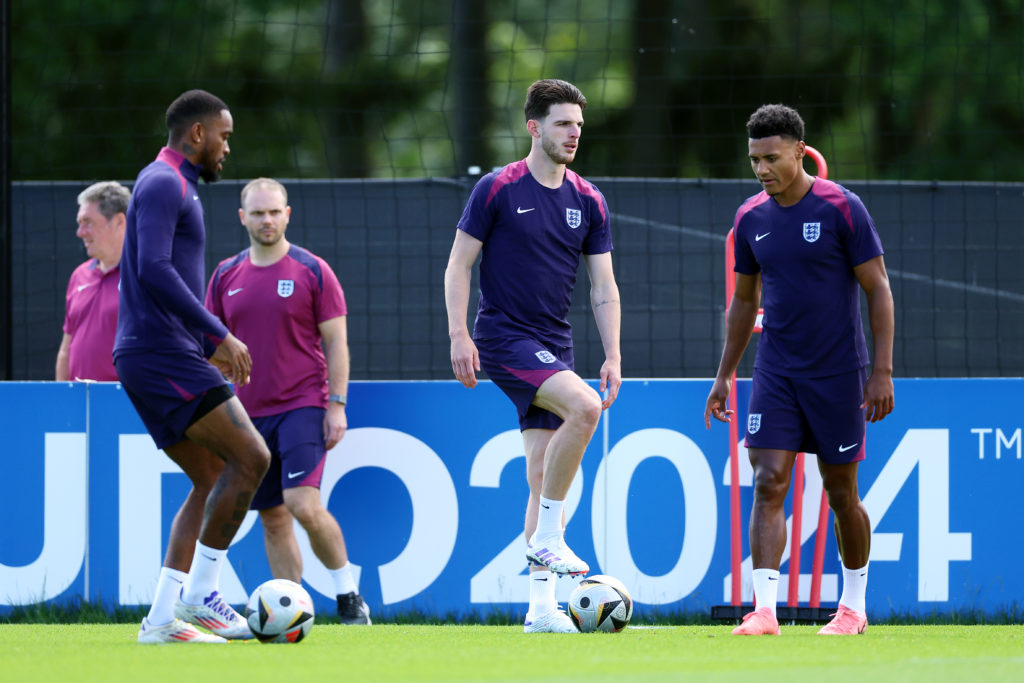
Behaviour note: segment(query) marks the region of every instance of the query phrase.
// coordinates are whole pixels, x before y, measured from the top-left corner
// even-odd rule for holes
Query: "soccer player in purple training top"
[[[322,503],[319,489],[327,453],[341,440],[347,427],[346,407],[349,376],[346,307],[343,291],[332,269],[323,259],[288,241],[285,236],[291,212],[285,187],[271,178],[256,178],[242,189],[239,216],[248,233],[251,247],[221,262],[211,278],[206,297],[207,308],[248,341],[254,365],[253,382],[237,390],[238,397],[272,451],[271,465],[250,506],[260,512],[268,559],[274,577],[302,582],[302,559],[294,532],[293,519],[298,519],[308,535],[312,549],[333,577],[340,621],[344,624],[370,624],[369,610],[356,588],[341,527]]]
[[[200,176],[209,183],[218,180],[234,124],[226,104],[206,91],[191,90],[178,97],[167,110],[168,143],[138,175],[129,205],[122,263],[121,291],[114,361],[121,382],[152,438],[187,475],[193,486],[174,520],[151,608],[138,633],[139,643],[214,642],[253,637],[244,619],[226,604],[218,592],[219,573],[231,541],[268,466],[271,454],[226,381],[242,386],[248,382],[252,363],[247,347],[203,306],[205,226],[196,184]],[[215,634],[201,632],[190,624],[201,625]]]
[[[78,195],[77,235],[82,241],[90,258],[75,269],[70,278],[66,292],[66,312],[61,343],[56,358],[55,377],[57,381],[82,380],[117,381],[118,377],[112,361],[112,353],[116,331],[120,273],[119,267],[126,223],[126,213],[130,198],[130,190],[117,182],[109,181],[92,184]]]
[[[569,488],[603,411],[615,401],[621,384],[620,300],[612,269],[610,219],[607,203],[596,187],[566,167],[575,157],[581,134],[586,99],[577,87],[562,80],[539,80],[529,87],[525,107],[526,128],[532,139],[528,157],[484,176],[475,187],[461,217],[444,279],[454,375],[468,388],[477,385],[476,372],[483,369],[515,404],[524,441],[529,495],[525,519],[526,557],[530,565],[530,600],[524,632],[577,632],[570,619],[556,604],[554,575],[585,574],[590,568],[565,544],[563,506]],[[574,372],[571,330],[567,317],[581,254],[591,279],[590,299],[606,357],[600,371],[600,392],[608,391],[604,400]],[[481,252],[479,304],[472,339],[466,326],[472,267]]]
[[[754,499],[749,528],[756,607],[732,633],[739,635],[779,635],[776,608],[780,561],[786,542],[784,502],[797,452],[815,453],[834,519],[844,578],[837,614],[820,634],[858,634],[866,629],[865,598],[871,529],[868,516],[858,494],[857,464],[865,458],[865,422],[881,420],[894,409],[893,366],[894,306],[876,227],[859,197],[836,183],[808,175],[802,168],[804,123],[796,110],[779,104],[761,106],[747,122],[750,164],[764,191],[748,199],[738,210],[735,219],[735,294],[727,315],[726,340],[718,372],[705,406],[705,423],[709,428],[711,416],[728,423],[732,411],[724,410],[733,375],[749,341],[761,301],[765,313],[754,368],[745,443],[754,472]],[[860,312],[860,288],[866,293],[875,357],[871,372]]]

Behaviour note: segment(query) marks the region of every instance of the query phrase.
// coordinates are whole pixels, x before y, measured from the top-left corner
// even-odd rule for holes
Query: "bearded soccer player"
[[[471,388],[477,385],[476,372],[484,370],[515,404],[524,442],[529,493],[525,518],[526,558],[530,566],[530,601],[523,631],[577,633],[572,621],[555,603],[555,575],[584,575],[590,568],[565,544],[563,510],[567,493],[603,411],[615,401],[621,384],[620,300],[612,269],[610,218],[606,200],[595,186],[566,167],[575,157],[581,136],[586,98],[573,84],[549,78],[530,85],[525,106],[526,127],[532,141],[528,157],[487,175],[476,184],[460,220],[444,278],[453,370],[458,381]],[[604,400],[575,373],[571,332],[567,317],[581,255],[591,280],[590,299],[606,357],[600,371],[600,392],[608,391]],[[472,338],[468,332],[467,317],[472,267],[481,252],[479,305]]]
[[[776,608],[780,561],[786,542],[784,502],[797,452],[815,453],[833,514],[844,579],[837,613],[818,633],[839,635],[863,633],[867,625],[865,601],[871,531],[870,520],[858,494],[857,464],[865,458],[866,423],[881,420],[894,409],[893,366],[894,304],[883,259],[882,245],[870,215],[857,195],[833,182],[806,174],[801,163],[805,152],[803,120],[794,109],[774,103],[757,109],[747,123],[750,165],[764,190],[739,207],[734,222],[736,289],[727,316],[725,345],[717,375],[705,405],[705,425],[710,427],[710,416],[728,422],[732,411],[724,410],[733,375],[751,336],[760,302],[764,312],[753,377],[745,442],[754,473],[754,499],[749,528],[756,606],[732,633],[739,635],[779,635]],[[874,345],[874,363],[868,374],[869,361],[860,310],[860,290],[865,291]]]
[[[114,361],[121,383],[154,441],[188,476],[193,486],[172,524],[166,553],[151,608],[138,633],[139,643],[208,643],[253,637],[245,621],[218,593],[219,574],[230,543],[269,464],[270,453],[226,381],[242,386],[249,382],[251,359],[246,345],[229,332],[222,322],[203,307],[205,226],[197,186],[199,177],[210,183],[218,180],[233,131],[233,119],[225,103],[208,92],[193,89],[179,96],[167,109],[168,143],[138,175],[128,208]],[[211,630],[212,634],[194,628],[192,623]]]
[[[260,512],[268,558],[274,577],[302,582],[302,559],[294,532],[294,522],[297,518],[309,537],[311,547],[333,579],[340,622],[349,625],[370,625],[369,608],[357,591],[342,530],[333,515],[322,505],[320,485],[328,451],[340,442],[347,428],[346,406],[349,375],[349,352],[347,340],[347,309],[341,285],[327,262],[285,238],[291,212],[284,185],[270,178],[257,178],[242,188],[239,217],[248,234],[250,247],[220,263],[211,278],[206,297],[207,308],[249,341],[254,365],[253,382],[238,389],[237,395],[272,451],[271,465],[250,506]]]

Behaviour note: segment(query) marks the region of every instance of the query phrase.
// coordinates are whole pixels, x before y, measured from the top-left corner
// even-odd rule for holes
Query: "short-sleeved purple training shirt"
[[[211,278],[206,297],[206,307],[227,324],[234,334],[248,346],[253,362],[250,384],[236,388],[237,395],[251,417],[275,415],[301,407],[326,407],[328,397],[327,366],[318,325],[323,322],[347,314],[343,291],[334,272],[323,259],[296,245],[290,245],[287,255],[270,266],[256,266],[250,261],[248,249],[220,263]]]
[[[476,185],[456,227],[483,242],[480,270],[480,296],[474,331],[475,339],[527,337],[567,347],[572,345],[571,328],[567,318],[581,255],[602,254],[612,250],[609,210],[604,197],[594,185],[567,168],[563,182],[558,189],[547,188],[536,181],[523,160],[486,175]]]
[[[869,364],[860,310],[860,290],[853,268],[884,253],[873,221],[858,196],[834,182],[816,177],[810,191],[794,206],[783,207],[763,191],[745,201],[737,211],[735,221],[735,272],[750,275],[761,274],[763,319],[755,367],[786,376],[821,377],[857,370]]]
[[[120,269],[115,267],[105,273],[101,269],[97,259],[90,259],[77,267],[70,277],[66,292],[66,313],[62,331],[71,337],[69,348],[69,377],[74,380],[119,381],[112,357],[117,323]]]

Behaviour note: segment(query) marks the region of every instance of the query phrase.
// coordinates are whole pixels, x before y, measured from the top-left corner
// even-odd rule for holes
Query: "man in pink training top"
[[[865,596],[871,533],[870,521],[857,491],[858,462],[865,458],[865,421],[880,421],[894,409],[893,366],[894,304],[883,259],[881,242],[870,215],[857,195],[829,180],[810,176],[802,169],[804,122],[795,109],[772,103],[756,110],[747,122],[750,165],[764,190],[740,206],[735,216],[735,294],[728,310],[725,345],[716,379],[705,404],[705,424],[710,427],[710,416],[728,422],[732,411],[724,409],[734,373],[751,336],[760,303],[764,311],[753,376],[745,441],[754,473],[754,499],[749,528],[756,610],[748,613],[734,635],[779,635],[779,626],[775,615],[781,557],[786,541],[784,505],[797,452],[815,453],[834,519],[843,568],[843,589],[835,618],[818,632],[822,634],[858,634],[866,629]],[[868,375],[869,360],[860,312],[860,291],[865,291],[874,343],[874,365]]]
[[[308,534],[313,551],[333,577],[339,617],[343,624],[370,624],[369,609],[357,591],[340,525],[322,503],[319,488],[328,451],[341,440],[347,427],[346,409],[349,368],[345,298],[332,268],[322,259],[285,238],[291,211],[284,186],[274,179],[256,178],[242,189],[239,217],[249,236],[251,247],[221,262],[210,279],[205,306],[247,341],[253,360],[253,382],[237,389],[237,395],[272,452],[271,465],[250,506],[260,512],[268,558],[274,577],[302,582],[302,560],[294,533],[293,519],[297,519]]]
[[[120,274],[119,266],[126,222],[126,214],[130,198],[130,190],[117,182],[108,181],[92,184],[78,195],[77,236],[82,240],[89,258],[72,272],[66,291],[66,312],[63,328],[63,336],[56,358],[55,380],[60,381],[117,381],[118,377],[113,363],[112,354],[116,332]]]

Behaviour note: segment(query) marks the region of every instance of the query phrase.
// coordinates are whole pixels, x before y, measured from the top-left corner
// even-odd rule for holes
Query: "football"
[[[314,622],[314,611],[312,599],[302,586],[292,581],[284,579],[273,579],[262,584],[253,591],[246,605],[245,614],[248,624],[256,639],[264,643],[297,643],[304,639],[311,629]]]
[[[617,579],[604,575],[595,575],[584,578],[574,590],[569,601],[569,615],[579,631],[585,633],[597,631],[617,633],[627,627],[633,612],[633,603],[627,588]]]

